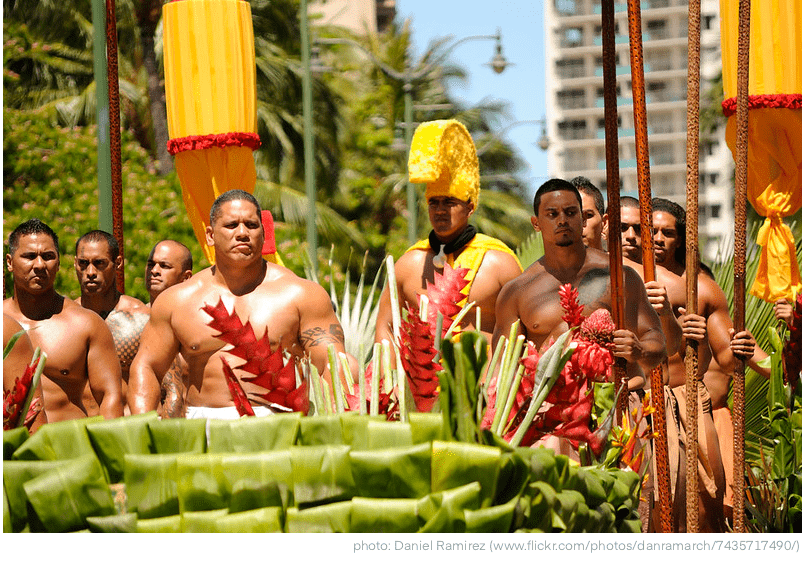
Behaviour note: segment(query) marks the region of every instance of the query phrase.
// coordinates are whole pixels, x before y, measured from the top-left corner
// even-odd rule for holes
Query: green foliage
[[[60,238],[61,270],[56,281],[56,291],[73,298],[81,295],[73,268],[75,243],[80,235],[98,227],[98,195],[96,171],[97,143],[95,126],[68,128],[55,127],[39,112],[25,112],[5,108],[3,115],[4,185],[3,204],[3,219],[5,236],[20,223],[31,218],[39,218],[51,226]],[[175,173],[160,178],[146,153],[127,131],[123,131],[121,146],[126,293],[147,302],[148,295],[144,285],[144,271],[147,258],[154,244],[169,237],[186,244],[193,253],[195,272],[208,265],[194,236],[182,201],[179,183]],[[6,272],[5,283],[6,296],[10,296],[12,287],[10,275]]]

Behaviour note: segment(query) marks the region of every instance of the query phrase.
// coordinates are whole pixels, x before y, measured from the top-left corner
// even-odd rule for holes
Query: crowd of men
[[[215,264],[193,275],[191,251],[178,242],[163,239],[152,248],[145,269],[148,304],[118,292],[116,280],[123,263],[115,237],[96,229],[81,236],[75,244],[75,269],[82,295],[74,301],[53,289],[60,262],[58,234],[37,218],[26,221],[10,232],[6,267],[13,274],[14,295],[4,301],[4,340],[21,328],[27,332],[13,358],[4,363],[4,387],[37,346],[48,354],[39,396],[45,405],[35,424],[98,415],[110,418],[156,410],[163,416],[237,418],[220,359],[230,347],[217,337],[202,306],[222,304],[272,343],[297,358],[306,356],[329,383],[332,376],[327,358],[328,345],[345,354],[344,334],[327,292],[316,283],[300,278],[283,266],[266,261],[261,253],[265,235],[259,202],[248,192],[234,190],[223,193],[212,206],[205,242],[215,250]],[[471,270],[471,281],[460,302],[475,302],[480,308],[481,326],[468,314],[464,327],[479,329],[493,345],[517,321],[519,332],[538,347],[567,330],[559,298],[559,286],[569,283],[578,289],[586,315],[599,308],[612,309],[609,261],[603,240],[612,234],[600,191],[582,177],[571,182],[553,178],[536,190],[531,223],[543,238],[544,256],[524,270],[513,252],[498,240],[478,233],[468,220],[476,209],[480,187],[471,190],[429,189],[426,194],[432,233],[397,259],[395,272],[400,304],[418,305],[420,296],[446,263]],[[683,530],[684,459],[686,417],[684,355],[687,342],[697,341],[700,354],[699,415],[701,529],[715,531],[724,530],[723,504],[727,487],[721,451],[726,435],[718,435],[711,411],[723,408],[736,358],[745,358],[758,372],[767,373],[758,363],[764,355],[749,332],[734,333],[724,293],[703,269],[698,279],[697,314],[686,313],[685,216],[682,207],[664,199],[652,200],[655,280],[644,281],[638,200],[622,198],[621,218],[625,304],[623,325],[614,334],[614,355],[626,360],[629,391],[648,390],[650,371],[666,362],[667,422],[678,436],[670,443],[676,528]],[[390,291],[384,288],[376,326],[376,340],[392,339]],[[279,411],[246,382],[242,383],[259,416]],[[789,304],[779,303],[777,316],[792,322]]]

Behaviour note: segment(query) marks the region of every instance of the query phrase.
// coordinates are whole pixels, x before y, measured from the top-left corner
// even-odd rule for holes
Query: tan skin
[[[28,331],[32,344],[41,348],[48,355],[41,383],[48,422],[87,417],[87,412],[81,400],[87,382],[94,398],[99,405],[99,413],[108,419],[123,415],[122,391],[120,365],[115,354],[111,332],[99,316],[55,292],[53,285],[59,266],[59,255],[52,238],[44,233],[22,235],[14,255],[6,255],[7,269],[12,272],[14,280],[14,297],[4,300],[4,313],[12,317]]]
[[[242,361],[227,353],[228,346],[214,336],[219,332],[208,326],[210,317],[200,309],[204,304],[215,305],[222,299],[228,311],[234,310],[244,323],[249,320],[258,338],[267,331],[273,349],[280,345],[296,357],[309,354],[312,363],[330,381],[330,374],[327,365],[327,345],[333,343],[337,352],[345,352],[343,333],[326,292],[318,285],[298,277],[286,268],[264,261],[261,256],[264,234],[258,210],[250,201],[234,200],[222,204],[220,213],[206,230],[207,243],[215,248],[216,265],[204,270],[182,283],[169,288],[154,301],[149,322],[143,332],[140,349],[131,368],[132,414],[156,409],[159,401],[159,385],[178,352],[189,367],[189,385],[186,400],[188,406],[219,407],[232,406],[233,402],[224,378],[221,356],[235,369]],[[263,389],[244,382],[246,393],[264,393]]]
[[[604,214],[601,216],[595,205],[593,196],[581,191],[582,204],[585,223],[583,230],[583,236],[584,244],[592,248],[600,250],[604,250],[603,243],[603,234],[607,231],[608,221],[608,215]]]
[[[495,322],[495,306],[497,295],[503,286],[522,272],[515,258],[505,252],[490,250],[485,255],[472,283],[467,302],[473,302],[481,309],[481,323],[480,330],[489,340],[493,331]],[[400,311],[406,303],[418,310],[420,295],[426,294],[427,281],[434,282],[434,273],[443,271],[433,265],[434,252],[429,248],[425,251],[413,251],[405,253],[396,261],[394,269],[400,301]],[[468,225],[469,218],[474,211],[474,204],[451,197],[431,197],[428,201],[429,218],[434,231],[443,245],[456,239]],[[385,339],[393,341],[391,302],[388,286],[381,295],[376,325],[375,341],[380,342]],[[462,329],[474,329],[476,316],[473,308],[461,322]],[[460,250],[453,255],[460,255]]]
[[[192,275],[192,270],[183,268],[188,261],[188,251],[186,247],[172,240],[163,240],[155,245],[150,254],[146,263],[145,276],[145,284],[150,296],[149,308],[158,296],[168,288],[189,279]],[[181,355],[177,355],[164,377],[161,386],[161,392],[163,396],[160,400],[159,415],[164,418],[176,418],[185,416],[185,395],[187,390],[189,373],[187,365]]]
[[[143,322],[129,315],[117,315],[114,322],[108,320],[111,311],[129,314],[148,314],[149,311],[144,303],[133,297],[121,294],[117,289],[117,275],[123,271],[123,257],[118,255],[116,259],[112,259],[111,251],[106,241],[85,239],[78,243],[75,260],[75,269],[82,296],[75,301],[81,306],[96,313],[106,321],[112,332],[113,339],[117,340],[129,336],[133,329],[137,331]],[[119,355],[122,376],[124,408],[129,413],[126,400],[130,363],[133,357],[121,355]],[[89,391],[84,391],[84,404],[90,416],[97,414],[98,407]]]
[[[8,354],[3,360],[4,391],[11,391],[15,384],[17,379],[22,377],[26,369],[31,363],[34,353],[34,349],[28,334],[24,333],[16,342]],[[3,314],[3,349],[12,337],[24,328],[10,316]],[[44,424],[47,423],[47,414],[43,408],[35,417],[29,429],[32,434]],[[41,381],[34,390],[34,398],[43,403]]]
[[[608,255],[600,251],[585,247],[582,239],[583,217],[578,200],[571,191],[552,191],[542,196],[537,215],[531,218],[534,229],[541,232],[545,247],[545,255],[503,288],[497,300],[497,322],[493,338],[495,346],[501,336],[508,336],[511,325],[520,319],[519,332],[539,348],[551,337],[556,338],[569,328],[561,318],[563,314],[558,291],[561,285],[569,283],[579,290],[579,301],[584,305],[586,315],[599,308],[611,310],[611,300],[608,261]],[[643,373],[655,367],[665,357],[665,342],[658,317],[649,302],[640,278],[632,269],[625,267],[625,328],[614,332],[614,355],[626,359],[630,389],[640,387],[644,381]]]

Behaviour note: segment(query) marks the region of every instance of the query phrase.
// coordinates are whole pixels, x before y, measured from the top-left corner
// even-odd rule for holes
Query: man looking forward
[[[265,261],[261,255],[264,237],[259,204],[251,194],[240,190],[231,190],[220,195],[212,206],[206,234],[207,244],[214,247],[216,263],[187,280],[164,291],[153,303],[150,320],[143,333],[140,350],[131,368],[132,414],[156,409],[159,399],[159,384],[178,352],[186,360],[189,370],[189,385],[187,395],[188,417],[237,417],[223,371],[222,359],[230,347],[215,336],[219,332],[208,324],[212,318],[201,308],[206,305],[214,307],[221,301],[229,313],[235,312],[244,325],[248,320],[258,338],[267,333],[273,350],[280,346],[296,359],[308,354],[312,363],[329,382],[330,375],[327,365],[327,347],[331,342],[339,352],[345,352],[343,332],[326,291],[317,284],[300,278],[284,267]],[[256,397],[265,391],[243,381],[243,386],[253,404],[264,407],[262,414],[270,413],[271,404]],[[234,370],[238,367],[230,354],[227,359]]]
[[[87,412],[82,401],[82,396],[87,383],[102,415],[107,419],[122,416],[123,410],[120,365],[115,354],[112,336],[107,326],[98,315],[83,308],[55,291],[54,282],[60,263],[58,238],[51,228],[36,218],[18,225],[9,236],[9,252],[6,256],[7,268],[13,274],[14,296],[3,301],[4,313],[10,316],[26,329],[34,347],[40,347],[47,356],[42,381],[42,390],[48,422],[87,417]]]

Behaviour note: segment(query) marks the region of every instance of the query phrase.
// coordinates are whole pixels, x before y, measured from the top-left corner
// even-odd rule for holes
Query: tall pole
[[[641,8],[639,0],[628,0],[629,38],[636,153],[642,239],[642,258],[644,282],[656,281],[653,240],[651,235],[652,215],[650,169],[642,40],[641,21]],[[655,412],[652,416],[652,422],[656,437],[654,441],[657,479],[656,484],[659,496],[659,510],[660,530],[664,533],[672,533],[672,518],[668,447],[664,393],[664,370],[666,362],[651,370],[650,377],[651,399]]]
[[[117,241],[121,258],[125,262],[123,223],[122,194],[121,141],[119,90],[117,49],[118,51],[115,0],[106,0],[106,25],[108,80],[110,154],[112,197],[112,215],[113,221],[112,232]],[[118,292],[125,294],[125,287],[124,268],[118,271],[116,278]]]
[[[303,70],[302,77],[304,161],[305,186],[308,201],[307,232],[308,251],[312,269],[313,278],[317,278],[318,263],[317,254],[316,202],[314,150],[312,94],[312,80],[310,64],[310,50],[309,27],[307,8],[307,0],[301,0],[300,5],[301,31],[301,50]]]
[[[736,128],[735,216],[734,265],[734,328],[736,333],[745,330],[745,286],[746,264],[746,209],[748,174],[747,166],[748,150],[749,53],[750,35],[750,0],[739,0],[739,11]],[[741,358],[737,358],[733,378],[733,419],[734,441],[733,511],[734,531],[742,533],[746,531],[745,524],[744,460],[745,390],[745,361]]]
[[[611,232],[617,233],[608,237],[608,244],[611,281],[612,319],[618,330],[624,326],[624,294],[622,260],[622,249],[619,234],[620,230],[619,155],[617,123],[616,77],[615,62],[615,32],[613,0],[602,0],[602,39],[603,61],[605,145],[609,226]],[[624,359],[617,357],[613,367],[615,388],[619,390],[626,383],[626,364]],[[618,425],[626,408],[628,390],[624,387],[616,404],[617,419]]]
[[[106,13],[105,0],[92,0],[93,42],[93,65],[96,88],[96,115],[98,131],[97,159],[98,175],[99,218],[98,228],[108,232],[113,232],[111,162],[109,136],[109,109],[106,46]]]
[[[699,263],[698,234],[699,141],[700,55],[700,0],[690,0],[688,22],[688,77],[687,100],[687,167],[686,190],[686,293],[687,314],[698,314],[698,285]],[[699,529],[698,440],[698,390],[700,382],[698,346],[697,341],[688,340],[685,353],[686,381],[686,413],[687,417],[686,436],[686,507],[687,533],[697,533]]]
[[[409,245],[415,244],[418,238],[418,230],[417,226],[418,214],[418,201],[416,185],[411,183],[408,176],[406,187],[407,191],[408,225],[408,239]],[[408,78],[403,85],[404,91],[404,105],[406,160],[408,162],[410,154],[410,148],[412,143],[413,129],[413,117],[412,84]]]

